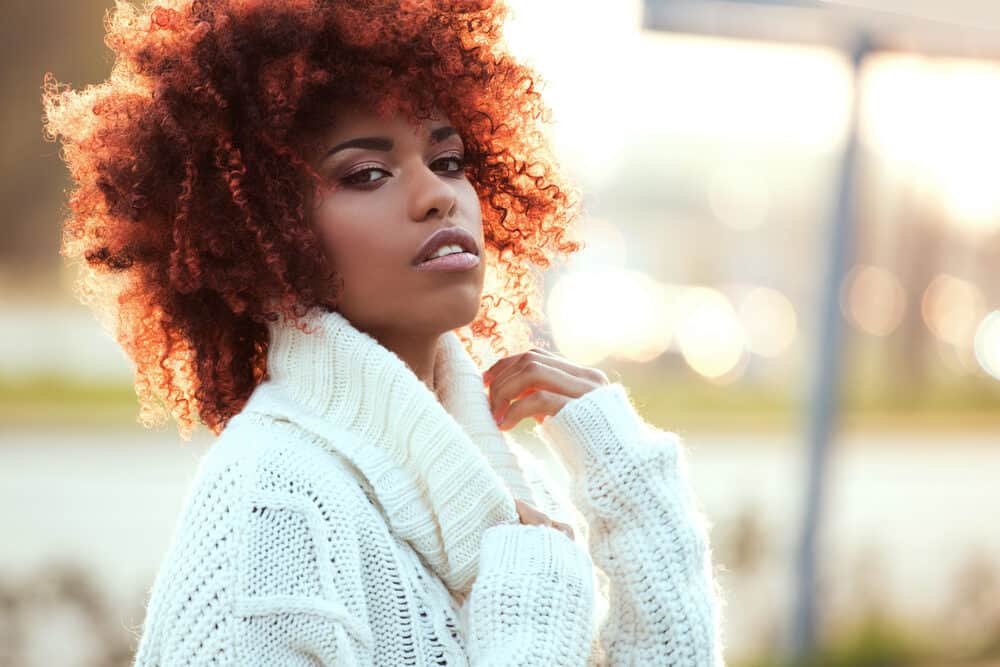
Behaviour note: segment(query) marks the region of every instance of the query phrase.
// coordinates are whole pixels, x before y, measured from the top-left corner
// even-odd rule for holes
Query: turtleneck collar
[[[243,411],[288,421],[312,433],[329,450],[347,458],[362,475],[365,488],[379,504],[392,530],[412,546],[457,597],[464,599],[477,575],[482,532],[495,524],[519,522],[514,497],[535,503],[505,432],[499,430],[492,417],[481,373],[454,331],[445,332],[437,341],[432,392],[396,354],[357,328],[338,312],[315,308],[299,319],[309,333],[282,318],[269,325],[268,378],[256,387]]]

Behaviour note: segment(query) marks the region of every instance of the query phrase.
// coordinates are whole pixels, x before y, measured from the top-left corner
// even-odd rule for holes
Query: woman
[[[134,361],[144,424],[160,423],[168,409],[186,439],[197,421],[219,436],[201,460],[152,588],[135,665],[722,665],[718,591],[712,574],[708,529],[687,481],[683,443],[641,420],[622,385],[537,346],[523,353],[528,323],[537,320],[537,285],[531,270],[580,248],[565,236],[580,210],[539,129],[546,112],[532,71],[505,54],[499,34],[507,9],[492,2],[171,0],[140,10],[121,2],[109,19],[107,43],[118,55],[109,81],[82,91],[64,90],[48,77],[44,97],[47,131],[61,140],[74,181],[62,253],[86,261],[80,292],[99,314],[112,317],[117,338]],[[572,475],[571,499],[560,498],[536,460],[506,432],[529,416]],[[501,358],[483,371],[472,344],[486,340]],[[609,606],[606,617],[595,613],[599,599]]]

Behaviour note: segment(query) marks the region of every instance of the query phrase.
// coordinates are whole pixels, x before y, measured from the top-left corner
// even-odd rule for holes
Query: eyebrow
[[[392,139],[385,137],[360,137],[345,141],[336,145],[327,152],[323,159],[325,160],[335,153],[341,150],[354,147],[385,151],[391,151],[393,147],[394,143]],[[433,145],[456,133],[455,127],[450,126],[445,126],[434,129],[430,133],[430,140]]]

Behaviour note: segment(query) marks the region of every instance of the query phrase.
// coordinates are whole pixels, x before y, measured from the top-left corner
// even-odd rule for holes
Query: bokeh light
[[[878,336],[888,335],[898,327],[905,311],[906,293],[898,277],[888,269],[867,265],[857,265],[850,270],[842,285],[840,303],[842,311],[853,324],[866,333]]]
[[[549,295],[546,311],[555,344],[563,355],[580,363],[593,364],[611,356],[638,362],[653,360],[668,348],[673,327],[673,309],[669,307],[668,288],[640,272],[628,270],[594,270],[568,273],[555,283]]]
[[[740,301],[738,315],[746,333],[748,347],[751,352],[764,357],[778,357],[790,347],[798,335],[798,322],[794,307],[789,299],[778,290],[764,287],[753,287]]]
[[[976,330],[973,346],[976,358],[982,368],[994,378],[1000,380],[1000,310],[994,310],[984,317]]]
[[[746,352],[746,334],[733,306],[719,290],[696,285],[684,291],[677,305],[677,326],[675,334],[682,355],[691,368],[702,376],[713,379],[723,378],[738,368]]]
[[[922,316],[929,330],[942,341],[957,346],[971,346],[975,328],[987,311],[982,290],[974,284],[946,273],[942,273],[935,277],[925,290],[921,303]]]

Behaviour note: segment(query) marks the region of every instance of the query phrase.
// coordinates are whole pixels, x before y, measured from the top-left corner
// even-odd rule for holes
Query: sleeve
[[[470,667],[493,667],[503,665],[536,665],[579,667],[586,666],[592,643],[594,597],[591,559],[583,547],[558,530],[542,525],[502,524],[488,529],[483,533],[479,573],[470,593],[460,611],[466,631],[466,646]]]
[[[206,665],[221,667],[260,667],[279,665],[374,665],[372,631],[361,577],[360,530],[352,521],[339,522],[335,532],[325,524],[321,510],[351,517],[350,498],[333,485],[317,499],[270,484],[263,488],[258,484],[260,463],[251,447],[239,447],[248,440],[229,431],[206,455],[188,489],[168,549],[153,585],[132,667],[174,667]]]
[[[348,525],[334,535],[328,535],[318,508],[311,502],[291,494],[257,492],[249,501],[247,525],[237,564],[235,614],[241,665],[292,665],[361,666],[374,664],[373,640],[362,583],[359,543]]]
[[[713,574],[708,521],[701,512],[688,480],[684,444],[677,434],[656,429],[638,416],[622,384],[614,383],[597,388],[569,402],[561,410],[535,426],[534,433],[557,453],[570,475],[570,499],[586,520],[590,553],[606,582],[608,611],[598,630],[599,651],[607,665],[691,665],[723,667],[721,616],[723,597]]]
[[[313,510],[297,498],[280,494],[255,494],[251,498],[231,499],[214,487],[198,493],[199,506],[211,504],[224,508],[219,522],[198,521],[206,512],[189,514],[156,581],[133,667],[178,667],[190,665],[215,665],[221,667],[262,667],[276,665],[372,666],[372,639],[362,598],[350,575],[336,588],[332,576],[318,574],[323,568],[336,566],[349,573],[357,566],[358,556],[330,544],[317,528]],[[242,535],[234,526],[245,521]]]

